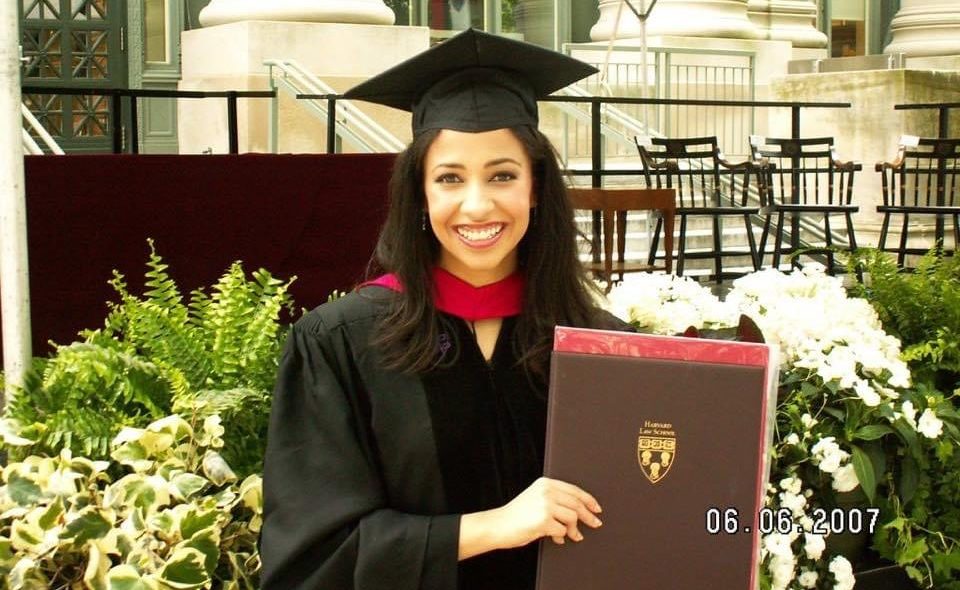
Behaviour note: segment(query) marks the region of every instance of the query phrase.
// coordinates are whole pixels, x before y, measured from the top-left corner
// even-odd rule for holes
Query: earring
[[[426,232],[427,228],[427,216],[426,211],[423,211],[422,213],[421,230],[425,232]]]

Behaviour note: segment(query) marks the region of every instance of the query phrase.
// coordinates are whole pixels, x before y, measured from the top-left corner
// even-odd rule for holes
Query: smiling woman
[[[349,91],[346,96],[413,110],[414,141],[397,159],[390,186],[391,204],[371,264],[371,280],[350,294],[304,315],[290,336],[276,386],[264,475],[265,520],[261,542],[264,588],[379,588],[432,590],[533,589],[538,541],[546,536],[557,543],[583,540],[582,527],[600,527],[598,500],[574,484],[542,477],[547,384],[553,330],[557,325],[622,329],[627,326],[596,307],[577,257],[576,230],[554,149],[537,128],[537,99],[594,71],[586,65],[542,48],[469,30]]]
[[[482,286],[502,280],[517,270],[517,247],[527,230],[534,204],[532,167],[523,146],[509,129],[501,129],[478,133],[468,133],[443,129],[427,151],[424,189],[431,228],[442,246],[438,266],[475,286]]]

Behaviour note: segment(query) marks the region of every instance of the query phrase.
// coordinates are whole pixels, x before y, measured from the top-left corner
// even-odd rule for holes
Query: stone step
[[[713,243],[712,230],[712,221],[707,217],[692,217],[688,219],[686,251],[688,256],[684,266],[684,275],[697,276],[705,276],[713,273],[713,258],[690,258],[690,256],[711,251]],[[647,259],[650,245],[650,236],[655,226],[655,221],[646,213],[638,212],[628,216],[625,250],[625,260],[630,261],[642,261]],[[747,250],[746,230],[741,223],[731,220],[723,227],[723,242],[726,247]],[[745,273],[753,270],[749,256],[724,256],[723,267],[725,273]],[[592,232],[592,216],[586,212],[578,212],[576,219],[579,230],[588,238]],[[590,260],[589,242],[583,238],[581,245],[581,260]],[[753,230],[755,241],[758,245],[763,228],[754,223]],[[679,238],[679,224],[675,224],[674,237],[675,245]],[[662,258],[664,254],[662,238],[658,250],[658,257]],[[674,268],[678,261],[674,256]],[[771,261],[768,255],[767,261],[768,265]]]

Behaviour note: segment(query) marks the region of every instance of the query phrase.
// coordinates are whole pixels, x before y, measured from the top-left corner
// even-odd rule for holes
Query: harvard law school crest
[[[656,484],[665,478],[676,461],[677,453],[677,437],[672,423],[649,420],[644,420],[639,431],[637,450],[637,457],[641,470],[651,483]]]

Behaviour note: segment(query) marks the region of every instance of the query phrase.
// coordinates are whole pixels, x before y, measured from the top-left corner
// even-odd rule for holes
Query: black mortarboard
[[[596,72],[596,68],[578,60],[538,46],[490,34],[474,29],[469,29],[395,66],[346,92],[343,98],[364,100],[413,112],[413,134],[430,129],[449,129],[471,132],[485,131],[525,124],[537,126],[538,120],[536,100]]]

